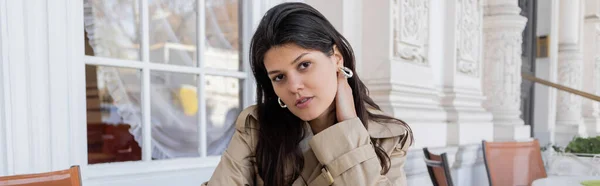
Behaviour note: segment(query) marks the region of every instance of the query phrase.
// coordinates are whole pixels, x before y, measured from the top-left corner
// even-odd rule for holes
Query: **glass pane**
[[[235,121],[241,109],[241,81],[236,78],[216,76],[206,76],[206,83],[207,115],[207,146],[208,144],[207,153],[209,155],[220,155],[226,149],[235,130]]]
[[[206,51],[206,67],[224,69],[237,71],[241,70],[239,57],[240,49],[240,23],[238,19],[239,9],[238,11],[239,0],[208,0],[206,3],[206,38],[208,47]]]
[[[140,53],[139,14],[138,2],[135,0],[115,0],[111,1],[103,0],[84,0],[84,13],[85,19],[84,23],[86,36],[86,55],[132,60],[139,60]]]
[[[98,66],[86,65],[87,130],[88,162],[90,164],[141,160],[141,147],[138,143],[142,138],[141,134],[142,130],[140,99],[140,88],[141,82],[140,75],[140,71],[135,69]]]
[[[196,26],[197,14],[195,9],[196,5],[196,0],[180,0],[176,1],[168,0],[151,0],[149,6],[149,27],[150,31],[149,35],[150,43],[150,60],[153,62],[189,66],[197,66],[196,51]]]
[[[198,114],[197,79],[197,75],[179,73],[151,71],[151,115],[152,121],[151,125],[152,129],[152,159],[168,159],[180,157],[198,157],[199,155]]]

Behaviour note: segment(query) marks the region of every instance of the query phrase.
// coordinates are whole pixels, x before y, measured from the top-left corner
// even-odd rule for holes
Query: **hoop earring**
[[[353,73],[351,69],[347,67],[340,67],[339,70],[346,78],[350,78],[353,77]]]
[[[288,106],[286,105],[282,102],[280,98],[278,98],[278,102],[280,107],[282,108],[286,108]]]

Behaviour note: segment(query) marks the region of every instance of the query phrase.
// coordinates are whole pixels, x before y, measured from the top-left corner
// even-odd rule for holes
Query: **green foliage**
[[[598,137],[585,138],[577,137],[572,140],[565,149],[566,152],[575,153],[597,154],[600,154],[600,136],[596,136]]]

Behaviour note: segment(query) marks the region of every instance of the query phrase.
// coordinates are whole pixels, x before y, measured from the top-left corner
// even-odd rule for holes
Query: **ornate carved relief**
[[[480,51],[482,20],[482,7],[481,0],[458,0],[457,12],[458,16],[458,21],[457,28],[458,32],[457,47],[457,71],[460,73],[477,77],[479,76]]]
[[[429,13],[429,0],[394,0],[393,15],[394,37],[393,35],[394,57],[402,59],[405,61],[421,64],[427,64],[426,54],[427,52]]]
[[[483,92],[488,98],[485,104],[486,108],[497,108],[514,110],[518,110],[520,106],[521,67],[521,33],[517,30],[505,30],[501,31],[486,32],[484,36],[485,44],[485,58],[486,64],[484,70],[485,76],[483,76]]]
[[[600,95],[600,56],[599,56],[594,59],[593,69],[592,74],[593,72],[592,79],[592,85],[593,89],[592,89],[591,93],[596,95]],[[585,103],[590,105],[588,106],[587,104],[584,108],[590,109],[585,111],[584,112],[584,116],[588,117],[591,116],[600,117],[600,103],[587,99],[585,99],[587,103]]]
[[[580,90],[582,85],[582,74],[583,72],[581,55],[575,51],[559,51],[558,74],[558,84],[560,84],[572,88]],[[558,91],[557,100],[558,98],[557,109],[557,120],[570,120],[575,118],[581,115],[581,110],[582,102],[581,98],[577,95],[573,94],[563,91]]]
[[[591,80],[592,86],[591,84],[592,89],[591,93],[595,95],[600,95],[600,56],[599,56],[594,59],[592,66],[593,66],[592,73],[592,82]],[[598,102],[587,99],[584,99],[584,105],[583,109],[584,109],[583,113],[584,117],[593,117],[600,118],[600,103]]]
[[[531,12],[529,12],[533,2],[532,0],[518,0],[518,3],[521,10],[520,15],[527,18],[528,16]],[[522,45],[522,55],[523,57],[527,57],[527,49],[531,43],[525,42],[523,42]],[[523,37],[527,39],[524,40],[527,41],[531,35],[526,34],[528,31],[532,29],[528,22],[525,27],[525,31],[523,33]]]

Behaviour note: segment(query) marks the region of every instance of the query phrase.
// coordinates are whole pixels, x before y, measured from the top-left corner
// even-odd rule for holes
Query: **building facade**
[[[248,63],[248,45],[254,29],[266,10],[285,0],[241,1],[191,1],[181,4],[145,0],[129,1],[126,6],[115,6],[114,0],[0,1],[0,176],[66,169],[71,165],[81,165],[84,185],[198,185],[210,177],[219,160],[219,141],[227,137],[227,125],[238,109],[254,104],[254,86]],[[481,140],[497,141],[539,139],[542,144],[566,145],[574,136],[598,136],[600,132],[600,103],[542,85],[532,83],[522,79],[522,73],[528,73],[549,81],[597,95],[600,91],[600,5],[596,0],[370,0],[304,0],[324,14],[349,41],[356,53],[358,73],[368,86],[372,98],[387,112],[407,122],[414,131],[415,143],[408,155],[406,170],[409,185],[432,185],[423,158],[422,147],[428,147],[434,152],[448,152],[456,185],[488,185],[481,149]],[[94,150],[95,139],[116,144],[118,131],[126,131],[125,148],[115,150],[123,156],[110,156],[96,153],[108,151],[104,143]],[[111,17],[130,22],[109,26],[110,14],[94,14],[93,7],[131,8]],[[194,33],[175,32],[176,40],[169,38],[162,40],[157,36],[165,26],[188,26]],[[172,145],[168,140],[181,139],[187,146]],[[133,38],[111,37],[117,35],[127,36],[127,30],[135,30]],[[162,106],[179,109],[180,113],[161,111]],[[118,114],[115,124],[106,124],[114,113]],[[102,123],[99,136],[90,130]],[[168,62],[189,60],[191,65]],[[93,40],[90,34],[102,39]],[[132,81],[124,80],[126,74]]]

